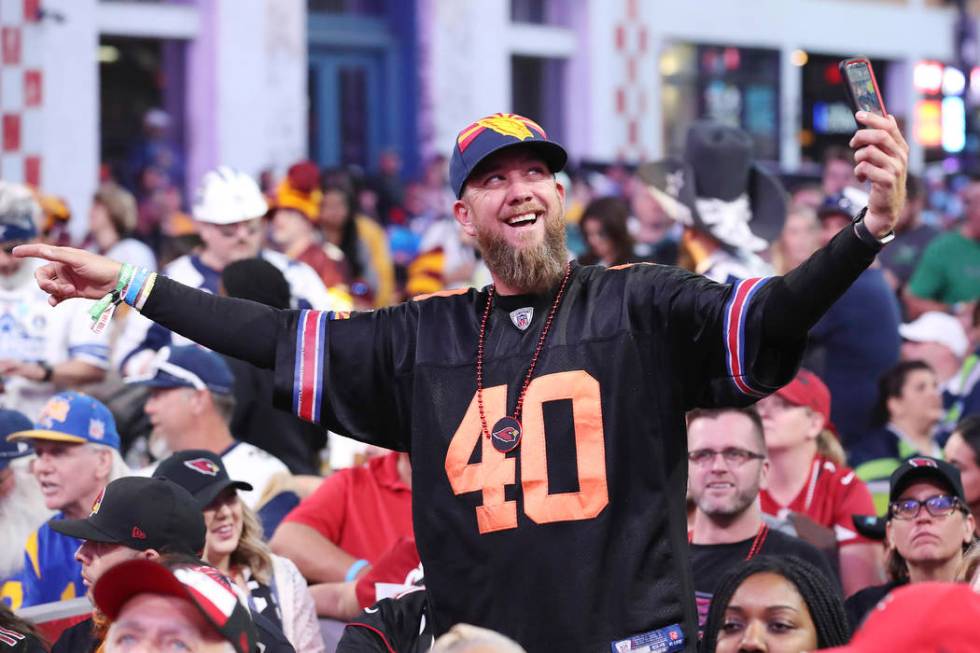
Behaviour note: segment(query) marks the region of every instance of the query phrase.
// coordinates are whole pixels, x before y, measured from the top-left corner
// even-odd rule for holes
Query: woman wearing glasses
[[[965,552],[974,541],[975,522],[966,504],[960,473],[955,467],[939,459],[922,456],[909,459],[894,471],[890,479],[889,503],[886,521],[886,543],[888,550],[888,573],[891,580],[886,584],[865,589],[850,597],[845,604],[852,629],[857,629],[868,612],[894,588],[907,584],[927,581],[954,582]]]

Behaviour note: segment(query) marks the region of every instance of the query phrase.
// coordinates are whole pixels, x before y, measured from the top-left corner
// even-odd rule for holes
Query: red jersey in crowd
[[[763,512],[783,519],[788,511],[805,515],[820,525],[833,529],[839,546],[871,542],[856,532],[851,517],[856,514],[867,515],[876,514],[871,495],[865,483],[857,477],[852,469],[840,466],[818,454],[811,464],[807,481],[795,499],[789,505],[781,506],[764,489],[759,493]]]
[[[401,537],[413,537],[411,490],[398,476],[398,453],[391,453],[384,456],[373,458],[363,465],[338,471],[325,479],[315,491],[286,516],[284,521],[303,524],[313,529],[351,555],[374,562]]]

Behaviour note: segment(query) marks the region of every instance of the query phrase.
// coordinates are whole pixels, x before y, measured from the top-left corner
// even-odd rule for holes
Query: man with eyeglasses
[[[758,555],[794,555],[815,565],[836,583],[836,577],[826,557],[814,547],[799,539],[769,528],[764,521],[759,499],[760,490],[767,486],[769,467],[761,418],[751,407],[708,410],[695,410],[688,414],[689,493],[697,506],[689,535],[690,551],[699,621],[699,627],[703,627],[718,580],[731,568]]]
[[[960,473],[954,466],[939,459],[924,456],[909,459],[894,471],[890,479],[889,507],[886,519],[886,536],[889,582],[860,591],[846,601],[845,606],[852,629],[857,629],[871,610],[895,588],[911,583],[926,582],[954,582],[964,553],[974,541],[975,522],[966,502]]]
[[[233,376],[224,359],[214,352],[193,345],[160,349],[143,375],[127,377],[127,383],[147,386],[151,392],[145,411],[152,425],[151,446],[158,460],[172,453],[193,449],[204,449],[220,455],[231,476],[248,483],[254,489],[239,491],[239,497],[250,507],[255,508],[272,477],[289,471],[285,464],[267,452],[249,443],[236,440],[229,428],[235,404],[232,392]],[[202,458],[184,462],[188,467],[204,474],[214,474],[213,462]],[[156,469],[153,465],[138,473],[148,476]]]
[[[44,292],[38,292],[33,273],[44,262],[37,259],[24,261],[10,256],[14,246],[38,241],[38,226],[42,210],[31,190],[23,185],[0,180],[0,405],[23,412],[31,420],[37,419],[45,403],[60,389],[74,388],[102,381],[109,366],[108,331],[98,335],[91,330],[88,310],[93,302],[86,300],[72,300],[52,311]]]
[[[220,167],[204,174],[193,208],[193,215],[202,247],[169,263],[163,271],[166,276],[185,285],[219,294],[221,274],[226,266],[236,261],[258,257],[275,265],[283,274],[289,284],[292,308],[312,308],[320,310],[350,310],[349,303],[329,294],[316,272],[307,264],[289,259],[283,254],[263,247],[265,230],[264,217],[270,208],[255,181],[245,173],[225,167]],[[154,352],[169,344],[185,345],[192,342],[138,315],[127,321],[119,347],[121,366],[126,375],[142,372]]]

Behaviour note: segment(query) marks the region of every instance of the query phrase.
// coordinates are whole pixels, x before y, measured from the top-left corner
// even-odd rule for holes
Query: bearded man
[[[3,528],[3,535],[0,539],[0,597],[10,607],[19,608],[21,603],[21,587],[16,578],[24,565],[24,545],[30,535],[53,514],[46,507],[38,484],[31,474],[30,464],[34,451],[26,442],[7,442],[6,437],[12,433],[33,428],[32,422],[22,413],[12,410],[0,409],[0,524]]]
[[[456,221],[483,247],[494,282],[489,288],[453,291],[370,313],[344,315],[276,309],[204,293],[79,250],[41,246],[18,247],[15,256],[40,256],[53,262],[36,275],[54,304],[72,296],[123,298],[148,317],[212,349],[275,370],[277,402],[334,431],[411,455],[414,523],[435,635],[462,621],[505,633],[531,651],[634,650],[661,641],[663,650],[695,650],[696,614],[687,548],[685,410],[750,403],[793,379],[809,328],[874,258],[901,211],[908,149],[893,119],[858,114],[856,174],[874,186],[865,213],[808,261],[788,275],[723,285],[669,266],[647,265],[608,269],[567,264],[561,238],[565,189],[554,179],[567,155],[533,120],[499,113],[472,123],[457,136],[450,168]]]

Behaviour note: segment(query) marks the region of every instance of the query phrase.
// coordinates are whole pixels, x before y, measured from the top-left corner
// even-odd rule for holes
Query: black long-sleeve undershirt
[[[218,296],[192,288],[160,276],[142,312],[145,316],[178,333],[211,349],[265,368],[273,368],[280,321],[277,316],[278,310],[252,301]],[[818,320],[872,262],[879,248],[873,248],[858,238],[849,225],[825,247],[819,250],[800,266],[782,277],[775,277],[763,319],[764,338],[770,342],[797,343]]]

